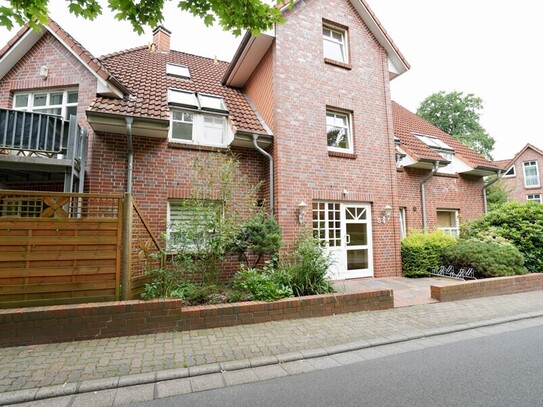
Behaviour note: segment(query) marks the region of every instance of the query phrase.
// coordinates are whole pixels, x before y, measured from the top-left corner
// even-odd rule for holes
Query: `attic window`
[[[512,177],[516,175],[515,172],[515,166],[513,166],[507,170],[503,176],[506,177]]]
[[[227,113],[228,111],[225,103],[223,97],[202,94],[172,89],[168,89],[168,103],[171,104],[184,106],[199,110],[205,110],[214,111],[220,113]]]
[[[166,71],[167,75],[169,75],[187,79],[190,79],[191,77],[188,67],[171,63],[167,63],[166,66]]]
[[[441,140],[435,137],[423,135],[419,135],[415,134],[417,138],[428,146],[435,150],[447,150],[454,153],[454,149],[452,148]]]

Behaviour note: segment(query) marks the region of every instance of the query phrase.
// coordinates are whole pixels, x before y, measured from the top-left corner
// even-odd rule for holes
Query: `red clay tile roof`
[[[507,159],[503,160],[495,160],[494,162],[495,166],[503,170],[505,170],[510,166],[508,165],[511,161],[511,159]]]
[[[156,119],[169,119],[170,115],[167,99],[167,92],[168,88],[204,93],[223,97],[227,106],[232,121],[237,130],[262,134],[267,134],[260,121],[240,90],[221,85],[221,79],[229,64],[225,62],[175,51],[164,52],[158,51],[152,52],[145,46],[102,56],[99,61],[128,88],[135,100],[120,100],[102,97],[96,98],[89,108],[91,111],[135,116]],[[191,80],[187,79],[166,75],[166,62],[187,66],[190,72]]]
[[[417,156],[413,159],[443,160],[444,159],[412,134],[414,133],[436,137],[454,149],[456,154],[460,160],[473,167],[499,168],[496,164],[486,159],[459,141],[395,102],[392,103],[393,112],[394,134],[400,141],[401,146],[405,146],[410,152]]]
[[[533,150],[539,154],[543,156],[543,150],[542,150],[535,146],[529,143],[528,143],[517,153],[516,153],[514,157],[510,159],[494,161],[494,164],[500,168],[504,170],[507,170],[522,154],[525,150],[529,148]]]

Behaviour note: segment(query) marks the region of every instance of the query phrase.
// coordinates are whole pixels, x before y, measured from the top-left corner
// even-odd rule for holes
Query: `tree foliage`
[[[502,182],[498,181],[491,185],[487,189],[487,200],[488,210],[490,211],[495,210],[499,206],[507,202],[510,190],[506,188],[506,187]]]
[[[245,30],[251,30],[255,36],[272,27],[274,23],[284,21],[279,8],[262,0],[178,0],[177,6],[181,11],[186,11],[203,20],[207,26],[217,23],[225,30],[239,35]],[[166,0],[108,0],[107,6],[114,14],[117,19],[129,21],[138,34],[142,34],[145,26],[156,27],[164,20],[163,10]],[[49,13],[48,8],[49,0],[8,0],[6,5],[0,6],[0,25],[10,29],[15,25],[29,24],[32,28],[38,28],[40,23],[46,25]],[[77,16],[92,20],[104,12],[99,0],[66,0],[68,11]],[[288,2],[277,0],[277,5]]]
[[[465,95],[461,92],[454,91],[448,93],[441,91],[431,95],[422,101],[416,113],[420,117],[429,122],[448,134],[454,137],[483,156],[491,160],[492,158],[491,154],[494,147],[495,141],[480,124],[480,112],[483,110],[482,99],[472,94]]]

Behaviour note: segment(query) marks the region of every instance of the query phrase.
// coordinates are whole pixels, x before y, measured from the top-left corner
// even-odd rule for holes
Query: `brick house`
[[[400,276],[400,236],[408,230],[438,227],[454,235],[460,219],[473,219],[483,212],[483,177],[496,172],[496,166],[390,100],[389,81],[410,69],[406,60],[363,0],[311,0],[283,9],[286,22],[257,37],[246,34],[230,64],[169,49],[171,33],[162,26],[154,30],[153,44],[96,58],[52,20],[40,34],[24,28],[0,51],[1,108],[40,112],[65,116],[77,112],[77,121],[88,141],[88,155],[70,159],[59,168],[59,151],[14,158],[12,153],[0,156],[0,188],[43,188],[105,193],[131,191],[155,233],[164,232],[167,222],[179,213],[179,201],[188,197],[190,181],[187,175],[189,162],[197,155],[230,149],[240,158],[242,172],[253,182],[264,181],[261,197],[282,227],[286,245],[291,245],[300,232],[309,229],[327,243],[336,260],[332,273],[335,278]],[[32,150],[11,144],[5,151]]]
[[[543,177],[540,170],[543,166],[543,151],[535,146],[528,144],[511,159],[497,161],[494,163],[503,170],[503,174],[499,182],[502,184],[508,193],[508,200],[523,202],[530,201],[534,201],[539,203],[543,203]]]

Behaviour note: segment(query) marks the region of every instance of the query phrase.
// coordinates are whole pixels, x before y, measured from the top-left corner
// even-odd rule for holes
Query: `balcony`
[[[4,109],[0,109],[0,189],[3,185],[13,189],[28,189],[25,185],[38,184],[53,180],[64,185],[63,192],[82,192],[87,151],[87,132],[78,125],[76,116],[71,116],[70,121],[64,121],[60,116]]]

